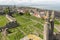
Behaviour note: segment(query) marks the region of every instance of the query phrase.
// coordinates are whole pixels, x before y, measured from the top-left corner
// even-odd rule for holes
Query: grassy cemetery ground
[[[0,16],[0,27],[4,27],[2,26],[6,25],[7,21],[6,17],[1,15]]]
[[[0,16],[0,27],[4,27],[5,24],[6,26],[7,21],[6,17],[1,15]],[[0,40],[1,38],[1,32],[0,34]]]
[[[17,21],[17,22],[21,25],[15,28],[9,29],[9,33],[10,32],[7,36],[8,39],[11,40],[19,40],[25,36],[31,34],[35,34],[39,36],[41,38],[43,38],[43,32],[44,20],[39,18],[33,17],[35,16],[25,15],[27,14],[23,15],[16,14],[12,15],[15,17]],[[6,24],[7,22],[7,20],[4,16],[0,16],[0,21],[1,19],[0,24],[0,26],[2,26]],[[59,22],[55,20],[55,24],[60,24]],[[57,32],[56,28],[55,30],[54,28],[54,32]]]

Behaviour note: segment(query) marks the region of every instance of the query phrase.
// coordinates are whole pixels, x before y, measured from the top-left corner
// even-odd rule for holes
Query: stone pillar
[[[47,10],[46,15],[47,16],[45,20],[44,31],[44,40],[49,40],[49,31],[50,23],[49,12]]]
[[[55,19],[54,11],[52,11],[50,23],[51,23],[51,34],[50,32],[51,38],[50,36],[51,40],[53,40],[53,36],[54,26],[54,17]]]

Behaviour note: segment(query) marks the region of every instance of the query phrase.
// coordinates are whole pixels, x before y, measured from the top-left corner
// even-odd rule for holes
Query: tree
[[[6,15],[7,14],[9,13],[9,7],[7,9],[6,7],[4,11]]]

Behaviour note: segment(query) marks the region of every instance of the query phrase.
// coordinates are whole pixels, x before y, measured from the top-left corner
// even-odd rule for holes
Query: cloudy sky
[[[60,4],[60,0],[0,0],[0,5],[33,5],[44,4]]]

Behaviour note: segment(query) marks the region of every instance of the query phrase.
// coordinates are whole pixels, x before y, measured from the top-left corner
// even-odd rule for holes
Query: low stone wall
[[[6,17],[9,21],[10,22],[16,21],[16,19],[9,15],[6,15]]]

